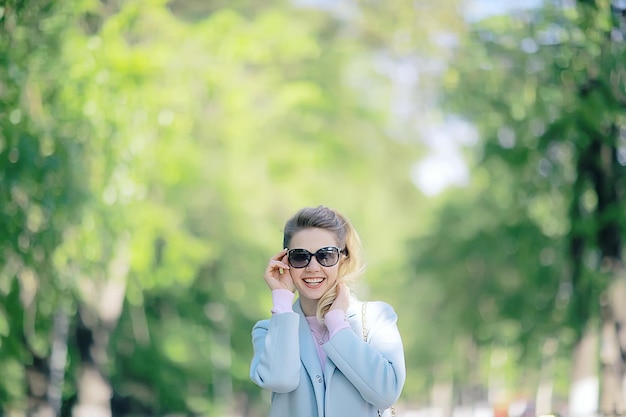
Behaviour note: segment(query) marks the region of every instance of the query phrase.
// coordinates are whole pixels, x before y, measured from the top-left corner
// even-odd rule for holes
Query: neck
[[[317,315],[316,314],[317,308],[319,300],[313,300],[307,299],[300,297],[300,301],[301,305],[304,315],[308,317]]]

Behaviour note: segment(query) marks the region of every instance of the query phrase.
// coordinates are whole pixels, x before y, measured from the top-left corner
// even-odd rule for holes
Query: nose
[[[321,265],[318,262],[316,257],[314,256],[312,256],[310,261],[306,268],[307,271],[317,271],[321,269]]]

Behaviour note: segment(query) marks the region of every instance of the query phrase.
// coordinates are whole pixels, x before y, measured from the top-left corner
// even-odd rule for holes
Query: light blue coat
[[[328,358],[323,373],[311,332],[298,300],[294,305],[294,312],[273,315],[269,320],[258,321],[252,332],[254,351],[250,372],[251,378],[258,386],[272,391],[272,401],[269,417],[378,417],[378,410],[385,410],[394,404],[400,396],[406,377],[404,351],[397,325],[397,315],[391,306],[383,302],[368,302],[366,318],[368,338],[366,343],[362,338],[361,302],[353,300],[346,316],[351,328],[341,330],[322,346]]]

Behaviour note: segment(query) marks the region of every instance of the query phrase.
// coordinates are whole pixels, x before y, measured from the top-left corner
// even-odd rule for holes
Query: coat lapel
[[[307,321],[301,307],[300,300],[297,300],[293,306],[294,311],[300,315],[299,338],[301,357],[301,361],[307,372],[314,390],[317,404],[318,416],[323,417],[325,410],[324,404],[325,400],[325,387],[330,385],[331,380],[336,369],[335,365],[331,360],[327,359],[323,373],[314,341]],[[362,303],[352,297],[350,306],[346,314],[346,318],[350,324],[353,331],[360,337],[362,333],[361,314],[361,309]]]
[[[324,416],[324,404],[325,390],[324,377],[314,341],[307,321],[301,307],[299,299],[293,306],[294,311],[300,315],[299,339],[301,358],[302,363],[306,370],[311,381],[311,384],[314,390],[318,409],[318,415]]]

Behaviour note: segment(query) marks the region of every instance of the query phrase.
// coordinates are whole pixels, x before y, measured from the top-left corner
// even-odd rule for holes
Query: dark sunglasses
[[[304,268],[309,264],[313,256],[314,256],[319,264],[324,267],[330,267],[335,265],[338,263],[341,253],[345,252],[337,247],[329,246],[317,250],[314,254],[305,249],[290,249],[287,253],[288,261],[291,267],[296,268]]]

